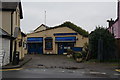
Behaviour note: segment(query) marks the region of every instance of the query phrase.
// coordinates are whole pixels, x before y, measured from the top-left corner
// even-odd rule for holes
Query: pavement
[[[20,61],[18,65],[12,65],[12,63],[9,64],[5,66],[2,66],[2,69],[12,69],[12,70],[16,68],[20,68],[32,59],[33,58],[29,57],[29,55],[25,55],[24,59],[21,61]]]

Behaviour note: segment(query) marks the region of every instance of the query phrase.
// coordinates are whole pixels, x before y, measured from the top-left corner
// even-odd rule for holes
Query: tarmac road
[[[28,56],[32,56],[33,59],[28,63],[21,68],[13,69],[0,70],[1,72],[2,70],[2,77],[5,78],[120,78],[120,73],[115,71],[115,67],[117,66],[110,66],[110,64],[91,63],[76,63],[73,61],[66,58],[66,56],[60,56],[54,55],[50,56],[44,55],[39,56],[35,55],[30,55]]]
[[[87,69],[79,69],[75,70],[61,69],[56,68],[54,69],[47,69],[33,68],[24,69],[20,68],[20,69],[13,70],[3,71],[3,75],[2,73],[3,78],[120,78],[120,74],[116,72],[115,72],[111,74],[109,74],[105,72],[91,71]]]

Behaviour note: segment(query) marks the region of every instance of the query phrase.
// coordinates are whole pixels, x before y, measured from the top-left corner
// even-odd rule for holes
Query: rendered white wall
[[[10,59],[10,40],[5,38],[0,38],[0,43],[2,43],[2,45],[0,45],[1,48],[1,50],[0,50],[0,58],[3,58],[2,60],[3,60],[3,63],[2,66],[5,65],[9,64],[9,59]],[[2,56],[4,56],[2,57]],[[4,57],[4,58],[3,57]],[[1,62],[1,61],[0,62]]]

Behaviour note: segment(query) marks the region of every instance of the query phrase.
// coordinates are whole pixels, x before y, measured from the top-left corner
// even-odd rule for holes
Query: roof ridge
[[[41,27],[42,25],[47,28],[50,28],[44,24],[41,24],[41,25],[37,27],[34,31],[35,31]]]
[[[49,27],[48,29],[45,30],[34,32],[33,33],[38,33],[38,32],[46,31],[46,30],[55,29],[55,28],[59,28],[59,27],[67,27],[75,31],[76,32],[85,37],[88,37],[88,34],[90,34],[86,30],[82,29],[81,27],[77,26],[74,24],[73,23],[69,22],[71,24],[77,27],[77,28],[72,27],[70,25],[68,26],[68,25],[63,26],[63,24],[65,24],[66,22],[65,22],[62,24],[58,26],[55,26],[55,27]],[[32,33],[28,33],[28,36],[29,34],[32,34]],[[80,31],[77,30],[80,29]],[[80,32],[80,31],[82,31]],[[68,22],[68,21],[67,21]]]

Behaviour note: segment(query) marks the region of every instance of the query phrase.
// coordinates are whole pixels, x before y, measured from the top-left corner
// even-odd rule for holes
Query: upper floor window
[[[22,47],[22,38],[19,42],[19,47]]]
[[[16,20],[16,26],[17,24],[17,20],[18,22],[17,18],[18,20],[17,15],[17,11],[16,13],[16,18],[15,16]]]

